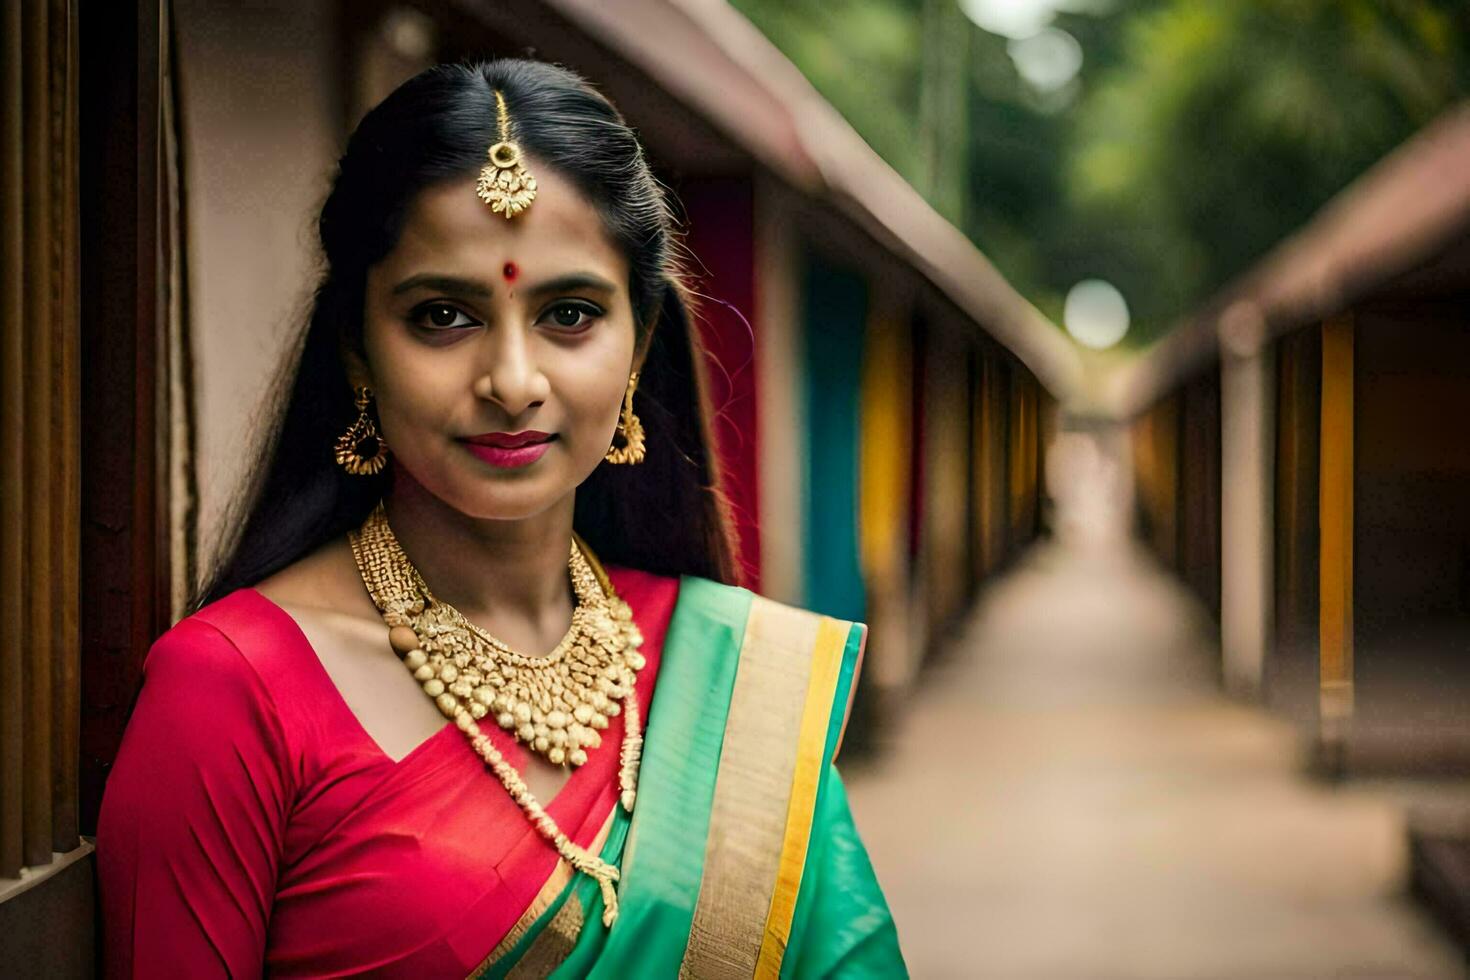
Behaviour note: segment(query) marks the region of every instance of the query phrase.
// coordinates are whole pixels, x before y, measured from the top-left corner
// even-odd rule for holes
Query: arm
[[[187,976],[260,976],[287,812],[292,793],[284,734],[268,693],[251,665],[222,632],[200,620],[184,620],[153,645],[146,659],[143,687],[104,793],[96,843],[106,976],[156,975],[161,970]]]

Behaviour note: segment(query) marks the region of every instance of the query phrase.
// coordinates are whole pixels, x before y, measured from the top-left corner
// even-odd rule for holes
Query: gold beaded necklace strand
[[[389,628],[389,643],[444,715],[454,721],[538,831],[573,868],[596,879],[604,901],[603,924],[609,927],[616,918],[618,869],[570,841],[531,793],[521,776],[480,729],[478,721],[488,715],[530,749],[555,764],[582,765],[613,717],[624,712],[624,737],[620,748],[619,803],[630,812],[634,806],[642,740],[635,681],[646,660],[637,650],[643,640],[629,608],[574,535],[567,564],[577,601],[569,630],[554,650],[545,657],[524,656],[469,621],[457,609],[434,596],[393,535],[381,501],[349,540],[362,580]]]

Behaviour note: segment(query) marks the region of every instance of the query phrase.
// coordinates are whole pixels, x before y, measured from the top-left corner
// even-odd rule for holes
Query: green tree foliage
[[[960,225],[1020,291],[1057,320],[1066,290],[1080,278],[1103,277],[1121,288],[1135,316],[1129,344],[1150,341],[1299,226],[1355,177],[1457,100],[1470,96],[1470,4],[1460,0],[1133,0],[1085,13],[1059,14],[1054,24],[1079,40],[1085,57],[1080,75],[1063,91],[1042,97],[1017,75],[1004,40],[963,22],[955,29],[968,30],[963,106],[965,186],[958,193],[926,183],[938,170],[925,156],[932,113],[922,113],[921,85],[955,79],[924,69],[923,17],[926,0],[736,0],[736,5],[784,51],[882,156]]]
[[[1228,4],[1175,1],[1124,21],[1120,57],[1075,109],[1076,124],[1065,180],[1085,251],[1107,255],[1107,275],[1130,297],[1144,337],[1153,335],[1256,260],[1380,158],[1467,92],[1468,5],[1424,0],[1258,0]]]
[[[919,103],[921,32],[918,0],[738,0],[733,4],[793,61],[821,93],[892,167],[918,187],[924,168],[916,135],[916,115]]]

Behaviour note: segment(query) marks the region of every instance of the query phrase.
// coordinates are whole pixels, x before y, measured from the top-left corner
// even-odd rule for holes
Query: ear
[[[641,339],[635,344],[635,348],[631,371],[641,373],[653,342],[655,332],[662,316],[665,301],[661,299],[650,315],[645,328],[641,332]]]
[[[339,351],[348,383],[351,388],[355,389],[362,386],[375,387],[372,377],[372,373],[363,355],[342,337],[339,343]]]
[[[635,351],[631,370],[632,372],[641,374],[645,362],[651,345],[648,339],[640,343]],[[650,339],[652,335],[651,331],[648,335]]]

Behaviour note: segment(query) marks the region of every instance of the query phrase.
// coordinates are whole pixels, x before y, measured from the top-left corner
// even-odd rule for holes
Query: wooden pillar
[[[1211,615],[1218,619],[1220,613],[1221,471],[1220,371],[1216,368],[1200,375],[1182,389],[1177,435],[1178,455],[1178,534],[1176,568],[1186,583],[1205,604]]]
[[[1271,625],[1274,562],[1273,547],[1274,394],[1273,347],[1266,345],[1243,354],[1227,351],[1221,366],[1221,613],[1220,618],[1223,673],[1227,687],[1237,694],[1256,699],[1261,692]]]
[[[998,354],[986,350],[981,356],[974,399],[972,430],[972,477],[974,484],[976,518],[979,524],[976,535],[979,552],[978,572],[981,577],[992,573],[1003,563],[1006,534],[1005,481],[1006,476],[1007,402],[1005,387],[1005,366]]]
[[[758,498],[760,538],[760,581],[763,594],[782,602],[804,605],[804,467],[806,431],[803,368],[805,357],[801,302],[801,249],[789,216],[790,203],[772,179],[759,178],[755,185],[755,270],[754,325],[756,340],[754,354],[759,438]]]
[[[916,673],[919,652],[910,641],[911,564],[909,555],[911,470],[912,392],[911,318],[892,299],[875,302],[870,316],[861,373],[859,468],[860,555],[866,588],[869,632],[864,680],[872,683],[888,705],[889,695],[906,689]]]
[[[53,654],[52,618],[54,571],[61,571],[53,552],[51,483],[59,474],[53,470],[50,428],[55,411],[50,380],[52,349],[60,339],[48,328],[57,312],[49,258],[53,247],[51,199],[64,189],[55,185],[48,171],[51,148],[50,58],[46,3],[23,4],[24,77],[22,84],[25,119],[23,232],[28,259],[25,264],[25,321],[15,326],[25,334],[26,366],[20,382],[25,393],[24,450],[21,463],[25,471],[25,594],[21,652],[25,660],[25,699],[24,806],[25,864],[48,864],[51,856],[51,740],[52,718],[50,662]]]
[[[1020,402],[1022,424],[1016,449],[1021,474],[1018,498],[1019,516],[1017,523],[1020,528],[1015,545],[1022,548],[1034,540],[1037,532],[1039,512],[1039,463],[1040,415],[1039,386],[1029,372],[1018,372],[1017,380],[1020,385]]]
[[[1055,530],[1053,510],[1047,476],[1048,454],[1058,439],[1061,422],[1061,410],[1057,399],[1049,392],[1037,385],[1037,428],[1034,448],[1035,458],[1037,522],[1037,533]]]
[[[5,5],[3,38],[4,85],[0,97],[4,174],[0,196],[0,331],[0,442],[4,462],[0,485],[0,613],[13,627],[15,641],[0,647],[0,879],[16,876],[21,866],[37,867],[78,846],[77,766],[79,565],[78,332],[76,13],[73,4],[39,3]]]
[[[23,469],[12,461],[21,460],[24,441],[24,309],[23,170],[22,37],[20,4],[10,3],[3,7],[4,29],[0,33],[4,85],[0,92],[0,147],[5,165],[0,170],[0,349],[0,459],[13,462],[0,467],[0,618],[9,623],[23,622],[22,551],[25,522]],[[12,647],[0,654],[0,877],[14,876],[23,864],[23,669],[19,648]]]
[[[1309,681],[1318,664],[1319,614],[1318,602],[1320,542],[1319,523],[1321,330],[1315,325],[1286,334],[1275,344],[1277,356],[1277,395],[1275,463],[1275,548],[1273,632],[1265,691],[1273,705],[1297,713],[1314,710],[1318,696],[1316,688],[1274,684],[1275,678],[1303,677]]]
[[[1012,555],[1032,539],[1035,511],[1035,461],[1032,449],[1035,438],[1035,401],[1025,371],[1013,364],[1009,369],[1008,406],[1009,428],[1007,443],[1007,491],[1008,533],[1006,545],[1007,556]]]
[[[79,200],[79,10],[75,0],[6,3],[0,21],[0,260],[0,614],[11,627],[13,641],[0,646],[0,976],[92,976],[96,970],[92,846],[80,839],[78,780],[81,533],[81,356]]]
[[[1144,536],[1162,562],[1177,571],[1179,559],[1179,464],[1180,395],[1175,392],[1156,404],[1136,420],[1130,433],[1139,511],[1144,521]]]
[[[1354,331],[1350,312],[1325,321],[1322,327],[1322,362],[1319,515],[1320,523],[1319,678],[1320,736],[1323,749],[1335,756],[1339,753],[1353,713],[1353,553]]]
[[[170,623],[173,586],[169,562],[169,507],[164,420],[168,418],[166,371],[167,266],[163,263],[165,190],[161,131],[167,7],[160,0],[131,4],[92,4],[80,22],[80,149],[88,174],[78,193],[81,219],[81,412],[87,423],[81,434],[81,597],[86,616],[79,629],[82,662],[80,800],[82,833],[94,833],[106,773],[117,750],[150,644]]]
[[[923,509],[924,535],[922,555],[929,624],[942,628],[961,612],[968,597],[966,587],[968,553],[966,492],[969,478],[967,459],[970,446],[966,354],[959,331],[952,322],[935,323],[926,349],[925,472]]]
[[[970,443],[968,449],[969,471],[969,575],[971,588],[977,587],[987,575],[986,512],[985,455],[987,451],[985,401],[985,354],[983,349],[971,349],[968,360],[969,419]]]

